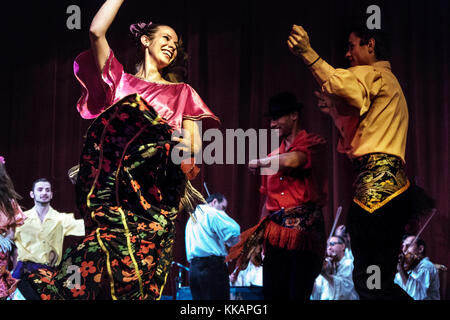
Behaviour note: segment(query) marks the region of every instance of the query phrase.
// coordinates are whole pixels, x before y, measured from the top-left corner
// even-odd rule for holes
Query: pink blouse
[[[101,80],[91,49],[78,55],[74,62],[74,71],[75,75],[82,86],[82,95],[77,104],[77,108],[83,118],[88,119],[96,118],[104,110],[121,99],[130,94],[137,93],[149,103],[161,117],[162,117],[175,129],[181,129],[183,120],[200,120],[205,118],[209,118],[219,122],[219,119],[213,114],[193,88],[185,83],[161,84],[143,80],[125,72],[121,63],[116,59],[112,50],[111,51],[101,75]]]

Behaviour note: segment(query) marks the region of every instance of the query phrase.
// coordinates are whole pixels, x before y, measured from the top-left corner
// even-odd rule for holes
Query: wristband
[[[320,56],[316,59],[316,60],[306,67],[308,67],[308,68],[312,67],[315,63],[321,59]]]

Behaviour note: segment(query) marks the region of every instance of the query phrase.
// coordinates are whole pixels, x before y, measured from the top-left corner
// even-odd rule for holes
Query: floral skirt
[[[172,128],[136,93],[125,98],[105,110],[92,124],[86,134],[76,186],[77,205],[84,216],[87,235],[81,243],[77,243],[66,250],[59,268],[55,271],[41,269],[24,277],[29,285],[41,299],[159,299],[163,289],[171,263],[175,232],[174,220],[177,214],[181,197],[184,193],[186,182],[185,176],[178,165],[173,164],[170,158]]]

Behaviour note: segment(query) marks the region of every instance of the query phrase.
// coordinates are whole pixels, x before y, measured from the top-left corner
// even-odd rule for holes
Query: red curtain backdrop
[[[353,175],[348,159],[336,151],[338,134],[330,119],[318,110],[313,92],[319,88],[301,61],[289,52],[286,41],[293,23],[302,25],[309,33],[312,45],[323,58],[336,67],[347,67],[345,59],[347,24],[357,21],[364,22],[368,17],[366,10],[369,5],[376,4],[381,8],[382,28],[391,33],[393,71],[399,79],[408,102],[410,119],[406,158],[409,176],[436,198],[438,212],[422,235],[428,246],[428,255],[433,262],[450,266],[449,246],[450,204],[449,144],[450,80],[449,51],[450,29],[450,2],[442,0],[424,1],[359,1],[355,0],[291,1],[203,1],[176,0],[170,1],[126,1],[108,33],[109,42],[121,62],[132,72],[133,67],[128,30],[129,24],[142,20],[170,24],[182,35],[190,60],[188,81],[222,121],[221,131],[228,129],[268,129],[268,119],[263,117],[270,96],[280,91],[293,91],[305,105],[302,121],[304,129],[324,135],[328,142],[327,166],[329,193],[328,205],[324,211],[327,230],[330,230],[338,206],[344,206],[344,216],[340,221],[345,223],[345,214],[351,200]],[[75,107],[81,89],[73,74],[73,61],[77,54],[89,48],[88,30],[90,22],[104,1],[59,0],[42,3],[11,4],[2,12],[1,27],[2,41],[0,56],[2,64],[0,82],[0,155],[5,156],[9,173],[23,198],[21,204],[28,210],[33,204],[28,195],[33,181],[45,176],[53,183],[54,197],[52,204],[59,211],[73,212],[80,217],[75,205],[74,190],[67,177],[67,170],[77,163],[86,130],[91,121],[81,119]],[[209,191],[225,193],[229,203],[228,212],[245,230],[259,221],[261,202],[259,191],[259,178],[251,174],[244,165],[203,165],[195,185],[205,194],[202,184],[206,181]],[[179,216],[175,260],[186,265],[184,242],[184,227],[187,217]],[[76,4],[81,8],[81,30],[69,30],[66,25],[68,6]],[[174,285],[170,281],[166,293],[170,295]]]

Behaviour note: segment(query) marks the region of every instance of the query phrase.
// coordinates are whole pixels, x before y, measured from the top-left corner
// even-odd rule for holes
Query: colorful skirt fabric
[[[372,213],[383,206],[391,200],[404,192],[410,187],[410,183],[407,177],[405,167],[401,159],[395,156],[380,153],[366,155],[353,160],[353,165],[358,175],[354,184],[356,189],[353,201],[366,211]]]
[[[186,179],[179,165],[174,165],[170,158],[172,129],[138,94],[126,97],[104,111],[92,124],[88,130],[80,161],[80,166],[76,186],[76,192],[79,209],[85,216],[87,235],[82,242],[74,245],[65,251],[62,262],[56,271],[41,269],[24,277],[29,285],[41,299],[114,299],[159,299],[161,295],[171,263],[175,232],[174,220],[179,208],[180,198],[184,194]]]
[[[17,280],[13,278],[7,268],[9,259],[9,253],[7,252],[2,252],[0,249],[0,299],[5,299],[7,298],[16,290]]]

